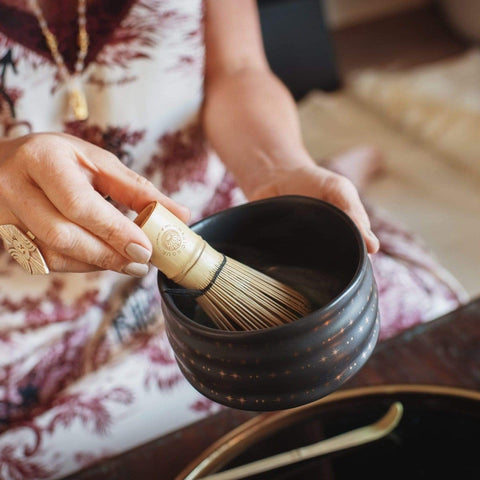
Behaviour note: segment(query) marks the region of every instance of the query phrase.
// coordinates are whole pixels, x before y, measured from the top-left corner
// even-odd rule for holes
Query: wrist
[[[310,170],[318,168],[309,155],[303,156],[289,157],[289,161],[284,161],[276,163],[272,163],[269,168],[251,175],[248,184],[248,188],[246,188],[239,182],[240,186],[249,200],[256,200],[268,197],[283,195],[287,194],[289,189],[288,187],[290,179],[297,178],[298,174],[307,175]]]

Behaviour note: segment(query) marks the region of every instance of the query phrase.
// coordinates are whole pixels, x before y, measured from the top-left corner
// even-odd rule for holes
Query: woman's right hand
[[[108,196],[117,202],[137,212],[153,201],[158,201],[184,221],[189,219],[188,209],[177,204],[157,190],[149,181],[126,167],[111,153],[87,142],[67,134],[37,133],[14,139],[0,140],[0,225],[13,224],[24,232],[29,231],[35,235],[35,242],[41,251],[50,270],[67,272],[84,272],[98,270],[112,270],[136,276],[144,276],[148,271],[148,263],[152,249],[150,241],[141,229],[104,198]]]

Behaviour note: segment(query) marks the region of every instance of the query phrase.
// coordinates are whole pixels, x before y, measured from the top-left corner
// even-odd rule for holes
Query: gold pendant
[[[88,108],[85,94],[79,87],[74,87],[68,91],[68,101],[70,109],[73,114],[75,120],[80,121],[88,119]]]

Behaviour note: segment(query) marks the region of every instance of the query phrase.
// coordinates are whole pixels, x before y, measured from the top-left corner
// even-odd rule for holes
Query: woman
[[[50,275],[29,276],[3,250],[0,256],[0,411],[0,476],[7,478],[57,478],[105,456],[113,455],[219,408],[196,393],[181,377],[164,336],[154,272],[147,273],[152,244],[130,218],[154,199],[162,203],[184,221],[192,221],[239,202],[286,194],[303,194],[329,201],[348,213],[357,224],[371,254],[380,248],[354,185],[344,177],[316,165],[303,146],[294,103],[286,89],[270,71],[264,54],[254,0],[98,0],[61,2],[50,0],[0,0],[0,226],[13,225],[39,248],[45,263],[36,264]]]

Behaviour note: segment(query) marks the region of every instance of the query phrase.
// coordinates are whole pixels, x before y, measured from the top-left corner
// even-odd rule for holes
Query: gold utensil
[[[361,427],[313,444],[295,449],[259,460],[221,472],[203,477],[199,480],[238,480],[250,476],[308,459],[318,456],[354,447],[375,441],[384,437],[394,430],[402,418],[403,412],[403,406],[400,402],[396,402],[390,406],[386,414],[374,423]]]

